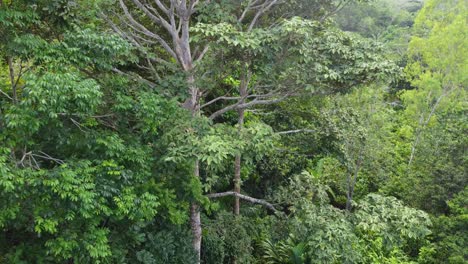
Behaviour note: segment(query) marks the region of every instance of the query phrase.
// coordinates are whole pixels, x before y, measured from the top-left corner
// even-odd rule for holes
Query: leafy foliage
[[[467,9],[465,1],[426,0],[422,9],[419,1],[250,0],[190,1],[85,1],[0,1],[0,243],[0,263],[412,263],[466,263],[467,238],[466,137],[466,98],[467,76]],[[201,250],[196,244],[197,226],[192,216],[201,213]],[[241,201],[240,215],[232,214],[232,193]],[[239,193],[230,192],[234,186],[243,185]]]

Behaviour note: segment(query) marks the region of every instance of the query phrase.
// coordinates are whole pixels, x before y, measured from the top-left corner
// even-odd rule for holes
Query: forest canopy
[[[468,4],[467,0],[21,0],[0,0],[0,263],[227,263],[295,264],[320,263],[464,263],[468,262],[467,116],[468,58]]]

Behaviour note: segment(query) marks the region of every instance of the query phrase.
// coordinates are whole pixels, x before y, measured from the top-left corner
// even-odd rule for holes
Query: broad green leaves
[[[370,194],[358,202],[356,214],[357,227],[364,235],[364,237],[370,237],[375,236],[383,238],[384,247],[390,249],[396,246],[401,245],[407,240],[416,239],[422,239],[431,233],[428,228],[431,224],[429,217],[425,212],[407,207],[395,198],[391,197],[385,197],[375,194]]]

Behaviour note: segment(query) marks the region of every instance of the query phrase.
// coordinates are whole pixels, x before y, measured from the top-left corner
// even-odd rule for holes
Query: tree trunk
[[[240,194],[241,186],[241,154],[237,154],[235,158],[235,164],[234,185],[234,192]],[[234,210],[234,214],[239,216],[240,212],[240,200],[238,196],[235,197]],[[240,110],[239,113],[239,118],[238,122],[239,126],[239,133],[243,124],[244,116],[244,110]]]
[[[199,204],[195,201],[191,203],[190,208],[190,224],[193,238],[192,239],[192,244],[195,251],[197,261],[195,262],[200,264],[201,248],[202,236],[202,232],[200,212],[200,208]],[[194,173],[194,177],[199,177],[199,163],[198,158],[195,162]]]
[[[9,74],[11,85],[12,92],[12,96],[13,104],[16,104],[17,102],[17,93],[16,89],[15,76],[13,62],[12,58],[9,55],[7,58],[7,61],[9,69]]]
[[[199,101],[200,91],[195,83],[195,78],[193,73],[194,65],[190,40],[190,26],[191,16],[196,12],[195,8],[200,1],[173,0],[161,1],[163,0],[145,1],[136,0],[128,1],[120,0],[119,4],[122,9],[124,15],[123,22],[133,29],[137,29],[138,33],[133,33],[134,30],[130,30],[130,34],[123,34],[125,38],[129,38],[132,43],[139,47],[139,40],[148,38],[161,46],[176,62],[187,76],[186,82],[190,96],[181,106],[191,112],[193,118],[199,117],[200,113]],[[197,263],[200,263],[201,242],[202,238],[200,215],[200,205],[195,201],[190,204],[190,223],[193,236],[192,244],[197,255]],[[153,31],[148,28],[137,18],[144,14],[146,19],[158,26],[158,31]],[[193,177],[200,177],[199,172],[199,162],[195,157],[194,166]],[[108,19],[108,21],[116,32],[122,35],[123,31],[116,26]],[[135,16],[132,8],[136,8],[140,12]],[[127,2],[132,4],[130,9]]]
[[[192,245],[195,251],[197,260],[196,263],[200,263],[201,249],[202,234],[201,221],[200,212],[200,208],[197,202],[193,202],[190,206],[190,224],[193,238],[192,239]],[[199,177],[199,162],[197,159],[195,162],[194,175],[195,177]]]
[[[359,151],[358,157],[356,162],[355,164],[354,173],[350,172],[348,173],[347,180],[348,189],[347,192],[346,211],[350,212],[352,208],[352,203],[354,192],[355,187],[359,171],[362,163],[363,155],[363,146]]]
[[[242,155],[240,153],[235,157],[235,161],[234,184],[234,192],[240,194],[241,188],[241,161]],[[249,81],[248,74],[244,74],[242,78],[239,89],[241,103],[243,103],[244,99],[247,95],[247,88]],[[246,111],[242,108],[238,110],[238,135],[241,136],[242,131],[244,123],[245,112]],[[239,216],[240,212],[240,200],[238,196],[235,196],[234,209],[234,214]]]
[[[200,263],[201,249],[202,233],[200,211],[200,205],[195,201],[190,204],[190,224],[193,238],[192,243],[194,249],[196,254],[196,263]],[[188,86],[190,93],[190,97],[186,103],[185,106],[188,106],[193,118],[199,117],[199,110],[198,95],[199,91],[195,84],[195,79],[193,74],[189,73],[187,80]],[[199,161],[197,158],[194,162],[194,167],[193,176],[199,178],[200,176],[199,165]]]

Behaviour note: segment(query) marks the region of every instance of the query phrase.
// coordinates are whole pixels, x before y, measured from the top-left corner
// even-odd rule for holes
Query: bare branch
[[[215,112],[215,113],[211,114],[209,118],[213,120],[214,119],[220,116],[229,111],[237,109],[244,109],[257,105],[266,105],[278,103],[288,98],[291,94],[289,93],[279,98],[270,100],[258,100],[258,98],[246,103],[243,103],[242,97],[237,103],[228,106]],[[272,93],[270,97],[274,96]],[[248,96],[244,98],[244,99],[249,97]],[[268,95],[263,95],[266,96]]]
[[[128,8],[123,1],[124,0],[120,0],[120,5],[124,12],[124,13],[131,24],[130,26],[135,30],[137,30],[149,37],[153,38],[158,41],[161,45],[172,57],[176,59],[178,58],[176,54],[168,44],[162,37],[158,35],[153,33],[148,29],[140,23],[135,20],[129,11]]]
[[[30,155],[29,156],[29,160],[30,166],[34,168],[39,170],[40,168],[39,164],[38,163],[32,154]],[[33,166],[31,160],[34,161],[35,165],[35,167]]]
[[[78,127],[78,129],[84,133],[85,133],[87,132],[83,130],[82,127],[83,127],[79,122],[72,118],[70,118],[70,119],[74,125]]]
[[[44,152],[40,151],[38,152],[43,155],[34,154],[30,154],[38,157],[41,157],[45,159],[51,160],[59,164],[64,164],[65,162],[63,160],[56,158],[51,157],[51,156]]]
[[[169,9],[165,6],[164,5],[160,0],[154,0],[154,1],[158,7],[160,9],[166,14],[168,15],[169,13]],[[172,4],[172,1],[171,2]]]
[[[317,130],[302,129],[298,129],[296,130],[292,130],[276,132],[278,134],[282,135],[287,134],[304,133],[315,133],[316,131]]]
[[[174,34],[172,26],[164,19],[160,16],[154,8],[151,9],[155,12],[152,12],[150,11],[147,6],[143,5],[139,0],[132,0],[133,3],[139,8],[154,22],[159,25],[164,27],[171,35]],[[121,1],[123,0],[119,0]]]
[[[329,13],[325,14],[320,20],[322,22],[329,17],[330,17],[342,10],[350,1],[348,0],[342,0],[337,6],[336,8]]]
[[[25,158],[32,153],[31,151],[29,152],[24,153],[21,159],[18,163],[24,166],[23,161],[24,163]]]
[[[11,97],[6,93],[0,89],[0,93],[1,93],[9,99],[13,101],[13,98]]]
[[[240,99],[238,102],[232,105],[226,107],[217,111],[209,116],[209,119],[213,120],[214,119],[222,115],[227,112],[232,110],[237,109],[237,108],[242,102]]]
[[[192,0],[190,5],[189,10],[190,14],[193,14],[195,11],[196,4],[197,6],[199,2],[199,0]]]
[[[255,198],[245,195],[232,191],[227,191],[229,192],[215,193],[206,195],[206,197],[211,198],[217,198],[229,196],[234,196],[254,204],[258,204],[262,205],[266,207],[272,211],[278,211],[272,204],[264,200]]]
[[[195,63],[197,63],[202,60],[205,55],[209,49],[209,45],[206,45],[203,50],[198,56],[195,60]]]
[[[408,168],[410,167],[415,155],[417,145],[418,145],[421,135],[423,131],[429,122],[431,118],[434,114],[438,106],[443,98],[448,93],[452,91],[450,89],[448,92],[444,93],[441,94],[431,108],[431,110],[427,117],[425,121],[424,120],[424,113],[420,115],[422,116],[420,117],[419,126],[421,127],[418,127],[416,132],[417,134],[415,139],[413,143],[412,142],[412,147],[410,157],[408,164]],[[430,95],[429,93],[428,98]]]
[[[64,164],[65,163],[63,160],[56,158],[53,157],[44,152],[41,151],[37,152],[41,154],[36,154],[32,151],[26,152],[26,149],[21,159],[18,163],[18,165],[20,165],[24,167],[27,167],[24,163],[26,159],[26,157],[29,161],[29,166],[30,166],[36,169],[40,169],[40,167],[35,157],[38,157],[43,159],[52,161],[60,165]],[[33,164],[34,161],[34,166]]]
[[[258,3],[259,0],[250,0],[246,7],[239,18],[238,21],[240,23],[242,22],[248,12],[248,11],[252,10],[252,6]]]
[[[220,100],[238,100],[242,97],[233,97],[221,96],[219,97],[218,97],[200,106],[202,107],[199,108],[203,108],[212,104]]]
[[[266,12],[272,7],[276,4],[277,4],[279,0],[267,0],[261,6],[261,7],[256,14],[250,24],[247,31],[251,31],[255,25],[258,19]]]
[[[156,85],[155,83],[148,80],[142,77],[135,73],[131,74],[130,74],[123,72],[116,68],[113,68],[112,70],[117,73],[123,75],[125,75],[131,77],[135,77],[139,80],[145,83],[151,87],[155,87]]]

